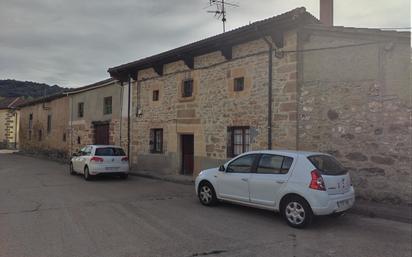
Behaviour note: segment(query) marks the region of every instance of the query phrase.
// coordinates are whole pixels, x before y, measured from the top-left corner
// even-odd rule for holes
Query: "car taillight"
[[[128,160],[128,157],[123,157],[121,160],[121,161],[128,162],[129,158]]]
[[[105,160],[103,158],[94,156],[95,157],[93,157],[89,160],[92,162],[102,162]]]
[[[326,190],[325,186],[324,181],[319,171],[315,169],[316,170],[311,171],[311,181],[309,187],[309,188],[317,190],[325,191]]]

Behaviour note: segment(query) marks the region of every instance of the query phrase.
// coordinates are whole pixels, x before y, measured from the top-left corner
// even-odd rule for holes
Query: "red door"
[[[182,154],[182,168],[181,173],[185,175],[191,175],[193,174],[194,164],[194,136],[192,135],[183,135],[181,136]]]
[[[94,144],[103,145],[109,145],[109,124],[95,124],[94,143]]]

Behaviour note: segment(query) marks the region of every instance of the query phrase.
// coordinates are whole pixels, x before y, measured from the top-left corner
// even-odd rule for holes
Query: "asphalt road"
[[[410,224],[360,216],[351,214],[338,218],[328,217],[316,220],[309,229],[299,230],[288,227],[279,216],[271,212],[227,204],[223,204],[210,208],[202,206],[197,200],[192,186],[183,185],[131,176],[127,181],[114,178],[103,178],[87,183],[81,176],[69,176],[67,166],[57,163],[14,154],[0,154],[0,256],[21,257],[29,256],[38,257],[60,257],[71,256],[75,257],[162,256],[325,256],[371,257],[411,256],[412,228]]]

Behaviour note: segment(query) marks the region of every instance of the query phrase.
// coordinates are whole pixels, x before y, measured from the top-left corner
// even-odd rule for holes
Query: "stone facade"
[[[19,111],[15,109],[0,109],[0,149],[3,148],[17,148],[18,146],[18,138],[17,134],[19,123],[18,125],[19,117]]]
[[[43,102],[38,102],[21,107],[20,112],[20,149],[25,152],[36,154],[49,156],[53,158],[68,158],[69,152],[68,136],[70,132],[69,123],[69,104],[68,97],[61,97],[56,99],[48,100],[47,99]],[[48,118],[51,122],[48,129]]]
[[[137,169],[166,173],[179,173],[182,165],[181,135],[194,135],[194,176],[202,169],[213,167],[226,161],[228,157],[227,153],[228,127],[246,126],[250,127],[250,150],[267,148],[268,82],[268,47],[264,40],[254,40],[243,44],[233,46],[233,56],[231,60],[226,60],[219,51],[194,57],[194,70],[190,70],[182,61],[171,63],[164,66],[163,77],[156,74],[153,69],[139,70],[137,85],[133,87],[133,109],[138,112],[132,119],[132,152],[131,156],[132,165]],[[296,69],[297,65],[296,58],[291,57],[279,59],[273,55],[273,147],[278,148],[289,148],[294,149],[296,145]],[[150,129],[163,129],[163,153],[150,153]],[[296,50],[297,40],[296,32],[291,31],[285,34],[285,50]],[[193,93],[191,97],[182,97],[182,81],[193,78]],[[233,90],[233,80],[239,77],[244,77],[244,89],[238,92]],[[153,91],[159,91],[159,101],[153,101]]]
[[[298,148],[304,150],[328,152],[337,157],[349,170],[358,195],[368,199],[400,203],[411,203],[412,175],[411,169],[412,143],[412,133],[411,114],[412,116],[410,70],[410,37],[394,33],[354,32],[350,29],[338,30],[329,30],[309,29],[301,43],[303,49],[324,48],[350,44],[362,44],[356,47],[307,52],[303,52],[299,58],[302,64],[299,83]],[[365,44],[369,42],[381,42],[374,44]]]

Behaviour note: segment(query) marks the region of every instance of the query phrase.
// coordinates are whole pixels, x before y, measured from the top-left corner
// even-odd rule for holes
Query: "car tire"
[[[306,200],[301,197],[297,196],[291,196],[286,199],[282,204],[282,208],[281,213],[288,225],[295,228],[303,228],[307,226],[312,223],[313,217],[313,213],[309,205]]]
[[[128,173],[124,173],[120,175],[120,178],[124,180],[128,179]]]
[[[70,176],[71,175],[75,175],[76,174],[73,168],[73,163],[70,162],[69,167]]]
[[[85,166],[84,171],[84,178],[87,182],[88,181],[92,180],[93,176],[91,175],[90,175],[88,166]]]
[[[207,182],[203,182],[199,185],[198,192],[198,196],[200,203],[206,206],[211,206],[216,205],[217,201],[217,199],[215,191],[211,183]]]

